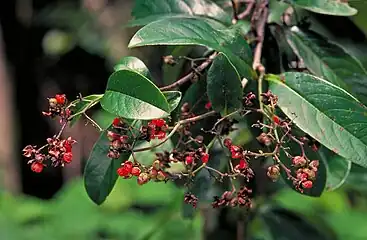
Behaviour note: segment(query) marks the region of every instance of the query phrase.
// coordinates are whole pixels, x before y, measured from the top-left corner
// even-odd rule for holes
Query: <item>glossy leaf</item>
[[[229,60],[225,54],[220,53],[214,60],[211,66],[208,71],[207,76],[207,91],[209,99],[212,104],[213,109],[221,113],[222,117],[237,110],[242,107],[242,88],[240,76],[233,65]]]
[[[343,2],[339,0],[291,0],[289,1],[299,7],[306,9],[310,11],[322,14],[341,16],[351,16],[356,14],[357,10],[356,9],[349,6],[347,2]]]
[[[215,19],[227,24],[231,24],[231,16],[224,11],[223,9],[213,2],[209,0],[143,0],[136,0],[135,5],[132,11],[132,15],[135,19],[128,24],[131,26],[139,26],[147,24],[151,22],[166,18],[177,16],[181,17],[184,16],[203,16]]]
[[[170,107],[162,92],[146,77],[134,71],[124,69],[114,72],[109,78],[106,91],[101,101],[101,106],[107,111],[118,116],[130,119],[140,119],[145,120],[164,117],[168,116],[170,111]]]
[[[164,95],[165,96],[168,103],[170,107],[170,112],[174,111],[177,107],[179,104],[182,97],[182,96],[181,92],[177,91],[167,91],[163,92]]]
[[[279,97],[278,105],[287,116],[302,130],[328,148],[346,159],[362,166],[367,167],[367,161],[366,157],[367,151],[367,108],[351,95],[344,90],[320,78],[304,73],[289,72],[281,75],[280,77],[273,75],[266,77],[270,82],[270,90]]]
[[[352,164],[350,172],[345,182],[345,185],[352,189],[359,190],[357,191],[367,192],[367,178],[366,169],[358,165],[354,164]]]
[[[329,240],[333,239],[324,232],[312,225],[301,216],[284,208],[276,207],[268,207],[260,211],[260,216],[262,220],[269,229],[271,233],[273,240],[295,240],[293,239],[302,240],[307,240],[311,239],[316,240]]]
[[[124,70],[125,69],[134,71],[148,78],[149,79],[151,79],[151,76],[149,70],[142,60],[141,62],[139,58],[131,56],[126,56],[128,57],[123,57],[114,67],[114,71]]]
[[[301,30],[297,27],[293,27],[290,31],[286,31],[287,40],[294,51],[304,62],[307,68],[316,75],[323,78],[340,87],[347,90],[350,89],[354,92],[359,99],[366,103],[367,101],[367,73],[358,60],[350,55],[336,44],[330,42],[325,38],[318,34],[309,30]]]
[[[84,97],[81,98],[83,99],[77,99],[70,103],[71,107],[72,115],[71,114],[72,119],[70,122],[70,126],[74,125],[80,118],[83,113],[97,104],[103,96],[103,94],[93,94],[95,95],[91,95]]]
[[[204,20],[195,18],[174,18],[172,19],[165,19],[148,24],[139,30],[132,38],[129,44],[129,48],[134,47],[153,45],[199,45],[208,47],[224,53],[236,67],[241,76],[250,79],[256,75],[250,66],[252,59],[251,50],[248,44],[239,33],[240,30],[219,28],[218,24],[208,19]]]
[[[84,170],[84,182],[86,190],[88,194],[92,201],[99,205],[103,203],[112,190],[118,177],[116,171],[122,162],[129,158],[130,153],[124,154],[123,153],[119,159],[112,159],[107,157],[109,149],[109,141],[107,137],[107,130],[102,132],[99,138],[95,144],[90,155]]]
[[[320,157],[319,159],[325,163],[327,169],[327,173],[326,190],[329,191],[333,191],[342,186],[346,180],[349,174],[351,167],[352,163],[349,161],[327,149],[325,147],[321,147],[317,152]]]

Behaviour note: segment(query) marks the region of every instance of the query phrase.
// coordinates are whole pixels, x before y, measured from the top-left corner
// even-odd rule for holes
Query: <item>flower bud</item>
[[[111,144],[112,148],[116,150],[117,150],[121,149],[122,145],[122,142],[118,139],[114,140]]]
[[[55,108],[57,105],[57,100],[54,98],[49,98],[49,105],[51,108]]]
[[[269,166],[267,171],[267,175],[271,180],[275,182],[276,181],[277,181],[280,175],[280,169],[278,165],[271,165],[273,166]]]
[[[109,141],[112,141],[120,138],[120,135],[111,131],[107,131],[107,139],[108,137]]]
[[[303,182],[302,181],[302,186],[304,189],[308,189],[312,188],[313,184],[312,181],[308,180]]]
[[[45,166],[41,163],[36,161],[32,163],[31,166],[31,170],[34,172],[38,173],[42,172],[42,171],[44,167]]]
[[[307,164],[307,160],[303,157],[301,156],[297,156],[295,157],[294,157],[292,161],[293,165],[293,166],[298,167],[303,167]]]
[[[148,174],[144,172],[140,173],[140,174],[137,179],[138,184],[141,185],[142,185],[148,182],[149,180],[150,179]]]

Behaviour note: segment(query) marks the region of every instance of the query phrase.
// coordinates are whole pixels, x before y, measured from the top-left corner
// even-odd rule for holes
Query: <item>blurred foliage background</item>
[[[2,112],[0,119],[0,159],[1,163],[0,214],[0,239],[110,239],[221,239],[226,238],[235,239],[236,231],[235,213],[227,210],[200,209],[192,220],[182,218],[181,213],[183,206],[182,200],[184,192],[170,183],[150,184],[138,187],[134,180],[119,180],[108,200],[100,207],[93,204],[86,195],[81,177],[84,164],[98,133],[81,121],[72,129],[67,129],[66,134],[75,137],[79,143],[74,153],[75,159],[71,167],[63,169],[49,169],[41,174],[32,173],[21,155],[21,148],[28,144],[41,144],[56,131],[58,125],[43,118],[40,112],[47,107],[46,97],[62,92],[73,98],[79,94],[102,93],[113,65],[123,56],[133,55],[142,59],[150,69],[155,79],[162,79],[158,85],[172,81],[165,73],[176,77],[180,74],[162,66],[162,57],[174,49],[160,47],[129,50],[126,44],[136,29],[126,27],[134,0],[88,0],[72,1],[40,0],[15,0],[0,2],[0,108]],[[276,238],[266,226],[276,226],[280,232],[288,232],[287,239],[311,239],[303,233],[312,231],[302,221],[315,224],[319,230],[328,233],[329,239],[367,240],[367,232],[365,216],[367,212],[367,175],[364,170],[355,168],[351,173],[343,187],[334,192],[325,192],[320,199],[302,196],[289,189],[284,188],[282,183],[277,185],[269,183],[269,187],[277,187],[281,189],[277,194],[257,201],[263,206],[258,211],[267,217],[252,220],[247,230],[252,239],[283,239],[281,234]],[[327,16],[307,13],[313,27],[331,40],[340,44],[349,52],[356,56],[367,67],[366,45],[367,23],[367,0],[354,0],[349,3],[358,9],[359,13],[351,18]],[[92,114],[101,125],[110,122],[111,117],[97,108]],[[279,12],[284,10],[278,1],[271,1],[273,18],[279,18]],[[254,139],[249,132],[238,133],[238,141],[244,144]],[[275,206],[282,209],[284,217],[271,218],[271,210]],[[175,48],[178,54],[193,50]],[[151,159],[153,155],[140,157]],[[290,211],[300,214],[295,217]],[[227,1],[216,1],[222,5]],[[299,15],[306,14],[300,10]]]

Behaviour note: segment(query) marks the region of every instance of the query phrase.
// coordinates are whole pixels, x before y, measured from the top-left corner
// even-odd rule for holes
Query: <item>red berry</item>
[[[312,188],[313,184],[312,181],[308,180],[307,180],[303,182],[302,183],[302,187],[306,189],[308,189]]]
[[[243,169],[247,168],[247,164],[248,165],[245,159],[240,159],[238,166],[240,166],[237,168],[242,169]]]
[[[273,119],[273,120],[276,125],[280,125],[281,121],[279,117],[276,115],[274,115],[272,119]]]
[[[211,102],[207,102],[205,105],[205,107],[208,111],[212,106]]]
[[[115,118],[112,123],[112,124],[114,127],[119,126],[121,122],[120,118]]]
[[[38,173],[42,172],[42,171],[44,167],[44,165],[42,163],[38,162],[33,162],[31,165],[31,170],[34,172]]]
[[[204,152],[201,156],[201,160],[203,163],[207,163],[209,159],[209,154],[205,153]]]
[[[122,166],[121,167],[117,169],[117,174],[122,177],[126,177],[129,176],[130,172],[126,167]]]
[[[131,171],[131,174],[135,176],[139,176],[141,172],[141,171],[139,167],[133,167]]]
[[[66,100],[65,94],[59,95],[61,94],[56,94],[55,98],[58,104],[62,105],[65,104]]]
[[[152,123],[154,121],[154,124],[155,126],[160,128],[166,125],[166,121],[163,119],[156,119],[156,120],[152,120]]]
[[[73,156],[71,152],[68,152],[64,153],[63,157],[63,161],[66,163],[70,163],[72,160],[72,158]]]
[[[154,135],[155,137],[161,140],[165,138],[166,137],[166,133],[163,131],[159,131],[158,133]]]
[[[137,181],[139,185],[142,185],[148,182],[149,180],[150,179],[148,174],[144,172],[142,173],[138,176],[138,177]]]
[[[115,140],[120,138],[120,135],[111,131],[107,131],[107,138],[111,141]]]
[[[129,172],[131,172],[133,167],[133,163],[129,161],[127,161],[123,163],[123,166],[127,169],[128,169]]]
[[[300,156],[295,156],[292,161],[293,165],[296,167],[303,167],[307,164],[307,160],[304,157]]]
[[[224,146],[226,146],[227,148],[231,148],[232,144],[232,140],[230,138],[226,138],[226,140],[225,138],[223,142]]]
[[[186,155],[185,161],[186,165],[191,165],[193,162],[194,158],[192,156],[188,155],[187,157]]]
[[[65,147],[65,152],[68,152],[66,153],[71,152],[72,148],[72,145],[67,141],[65,141],[63,145],[64,149]]]
[[[232,153],[232,158],[237,159],[242,158],[242,149],[239,147],[235,145],[233,145],[230,147],[231,155]]]
[[[303,172],[299,172],[301,173],[297,173],[297,179],[303,181],[307,180],[308,178],[308,174]]]

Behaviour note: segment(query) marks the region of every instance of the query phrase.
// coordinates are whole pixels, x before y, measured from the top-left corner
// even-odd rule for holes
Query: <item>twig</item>
[[[209,66],[213,59],[216,57],[217,53],[213,53],[215,54],[210,55],[208,59],[202,63],[197,68],[186,75],[175,82],[171,84],[160,88],[161,91],[169,90],[177,87],[180,86],[193,78],[196,73],[202,71]]]
[[[258,21],[256,23],[256,33],[258,40],[255,50],[254,56],[253,67],[254,70],[259,70],[260,72],[264,71],[265,73],[265,70],[261,62],[262,51],[264,39],[265,26],[267,21],[268,15],[268,0],[264,0],[259,4],[259,8],[263,8],[258,10],[262,11],[261,12],[261,16],[260,14]]]
[[[231,0],[233,15],[232,20],[232,24],[236,24],[238,20],[237,9],[238,9],[237,2],[236,0]]]
[[[59,132],[56,136],[56,138],[59,138],[63,132],[66,127],[68,123],[68,121],[65,121],[62,126]]]
[[[177,130],[178,130],[180,126],[191,122],[195,122],[213,115],[217,112],[214,111],[212,111],[190,118],[178,121],[177,123],[167,137],[159,143],[155,145],[148,147],[137,149],[132,150],[135,152],[137,152],[146,151],[157,147],[160,146],[165,143],[168,139],[172,137]]]
[[[238,19],[243,19],[250,15],[251,12],[255,4],[255,0],[251,0],[253,1],[247,1],[247,5],[245,10],[241,13],[237,15]]]
[[[96,122],[85,113],[82,114],[87,118],[87,120],[91,122],[91,124],[95,127],[101,132],[103,131],[102,127],[99,126],[97,122]]]

